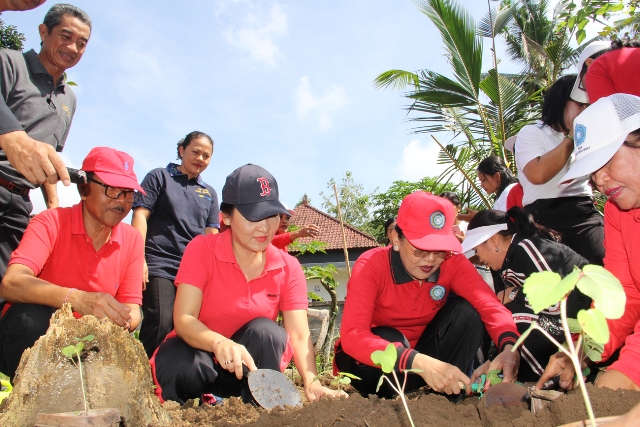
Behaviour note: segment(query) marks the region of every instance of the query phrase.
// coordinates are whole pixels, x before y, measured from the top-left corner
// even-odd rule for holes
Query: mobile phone
[[[86,173],[82,170],[66,167],[68,168],[66,168],[69,174],[71,183],[76,184],[86,184],[87,182],[87,178]]]

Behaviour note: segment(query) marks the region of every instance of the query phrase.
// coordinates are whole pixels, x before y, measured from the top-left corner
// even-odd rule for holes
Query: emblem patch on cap
[[[578,146],[580,145],[585,141],[586,137],[586,130],[587,130],[585,126],[581,124],[577,124],[575,128],[575,136],[574,134],[575,145]]]
[[[266,178],[262,177],[261,178],[257,178],[257,182],[259,182],[261,187],[262,192],[261,190],[260,196],[269,196],[271,192],[270,185],[269,187],[269,182]]]
[[[129,165],[128,161],[125,161],[124,164],[124,168],[125,170],[129,170]]]
[[[437,284],[431,288],[430,293],[431,298],[435,301],[439,301],[443,299],[446,294],[446,289],[441,285]]]
[[[439,230],[443,228],[445,224],[446,220],[446,218],[443,212],[438,210],[438,211],[433,212],[430,216],[430,225],[431,225],[433,229]]]

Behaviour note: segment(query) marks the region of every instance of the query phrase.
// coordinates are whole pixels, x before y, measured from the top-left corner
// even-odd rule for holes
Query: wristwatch
[[[513,302],[514,301],[516,297],[518,292],[518,288],[517,288],[513,290],[512,290],[509,295],[509,297],[508,295],[509,301]]]

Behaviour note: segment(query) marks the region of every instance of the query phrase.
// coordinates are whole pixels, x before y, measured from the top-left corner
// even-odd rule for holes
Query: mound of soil
[[[226,400],[224,405],[212,407],[204,406],[196,407],[190,402],[182,407],[174,402],[167,402],[164,406],[177,426],[223,426],[228,427],[242,425],[260,427],[293,426],[325,426],[329,427],[351,426],[368,427],[411,426],[401,401],[380,399],[374,396],[367,398],[354,394],[347,398],[338,399],[324,398],[317,402],[307,403],[300,409],[289,408],[267,411],[245,404],[234,398]],[[523,427],[527,426],[554,427],[588,418],[580,391],[573,391],[550,403],[537,414],[531,414],[528,403],[508,409],[501,407],[485,408],[483,401],[473,397],[465,399],[460,404],[453,404],[444,397],[436,394],[415,393],[410,396],[408,405],[416,426],[461,427]],[[640,401],[640,392],[600,389],[589,385],[588,389],[597,417],[620,415],[628,411]]]

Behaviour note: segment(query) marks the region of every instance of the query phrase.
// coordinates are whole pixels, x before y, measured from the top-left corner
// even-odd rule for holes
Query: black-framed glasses
[[[95,183],[100,185],[105,188],[105,195],[110,198],[115,199],[119,199],[121,195],[124,195],[125,200],[128,202],[133,202],[134,198],[135,190],[124,190],[118,187],[111,187],[106,184],[96,180],[90,177],[88,180]]]
[[[413,256],[417,258],[426,258],[432,255],[436,258],[439,259],[443,259],[447,256],[447,251],[431,251],[421,250],[414,247],[409,243],[407,242],[410,248],[410,250]]]

